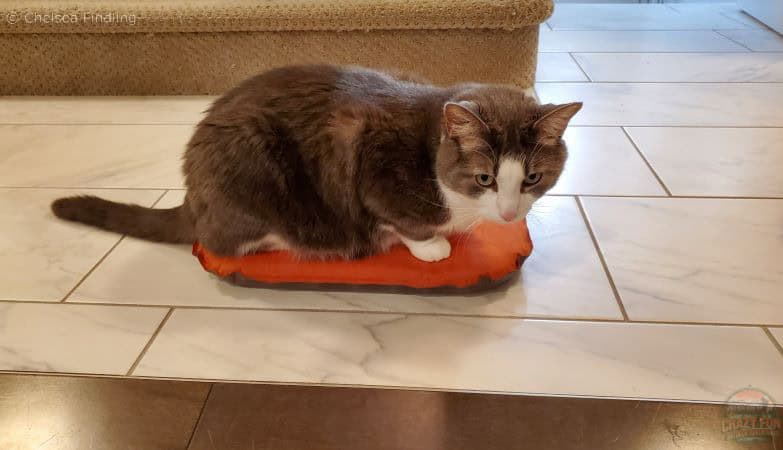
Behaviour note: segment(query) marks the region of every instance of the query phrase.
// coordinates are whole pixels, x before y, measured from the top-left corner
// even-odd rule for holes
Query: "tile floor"
[[[585,101],[567,137],[572,155],[563,179],[529,219],[536,247],[518,279],[500,291],[479,295],[449,297],[241,289],[221,282],[203,272],[186,247],[152,244],[54,220],[46,205],[55,197],[83,192],[159,207],[177,204],[182,198],[179,158],[191,128],[211,98],[0,98],[0,351],[0,370],[103,374],[120,376],[317,383],[719,402],[750,385],[783,402],[783,123],[783,39],[729,5],[604,5],[562,4],[542,30],[538,93],[544,102]]]

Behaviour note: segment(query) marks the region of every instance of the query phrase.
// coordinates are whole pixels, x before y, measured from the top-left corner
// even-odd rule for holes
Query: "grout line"
[[[674,55],[680,56],[695,55],[701,55],[729,57],[738,57],[761,56],[759,55],[750,55],[748,51],[683,51],[679,52],[659,51],[646,51],[642,52],[632,51],[578,51],[574,50],[564,51],[549,51],[540,53],[570,53],[591,56],[589,55],[607,54],[637,56],[640,55],[650,56],[657,55],[665,56]],[[603,81],[603,83],[653,83],[723,83],[727,84],[732,83],[781,83],[782,81],[651,81],[614,80],[610,81]],[[783,51],[780,50],[776,51],[766,51],[764,56],[778,56],[783,55]]]
[[[6,122],[0,121],[0,125],[25,126],[70,126],[74,125],[105,126],[112,126],[116,125],[121,126],[170,126],[174,125],[179,126],[194,126],[198,124],[201,119],[191,121],[173,122],[125,122],[121,123],[107,122],[29,122]],[[26,96],[33,99],[36,96]]]
[[[218,311],[241,311],[311,313],[344,314],[396,315],[452,318],[495,319],[540,322],[606,323],[621,324],[652,325],[687,326],[736,327],[744,328],[781,327],[781,323],[747,323],[647,320],[643,320],[579,317],[549,316],[523,316],[492,314],[478,314],[435,312],[354,309],[333,309],[295,308],[212,306],[204,305],[199,306],[154,304],[118,303],[70,301],[66,305],[117,307],[151,308],[155,309],[170,308],[185,310]],[[33,304],[39,305],[44,304],[55,305],[61,303],[52,301],[20,300],[0,300],[0,304],[6,303]]]
[[[112,252],[124,239],[126,235],[122,235],[109,249],[93,266],[66,294],[60,301],[62,303],[67,301],[68,299],[98,267]],[[168,192],[168,190],[164,190],[162,194],[153,202],[150,208],[154,208],[158,203]]]
[[[638,154],[647,166],[650,171],[654,176],[664,190],[668,197],[672,197],[672,194],[668,187],[665,184],[660,176],[649,161],[645,156],[638,145],[633,139],[626,129],[626,127],[620,127],[628,140],[633,146]]]
[[[592,394],[581,394],[554,392],[514,391],[510,390],[468,389],[428,386],[384,385],[378,384],[338,383],[287,381],[255,380],[249,379],[172,377],[160,376],[141,376],[127,377],[119,375],[64,372],[51,372],[17,371],[0,370],[0,375],[9,375],[38,377],[100,378],[100,379],[123,380],[171,381],[187,383],[234,384],[280,386],[299,386],[350,389],[368,389],[456,393],[495,394],[515,396],[570,398],[643,401],[674,403],[692,403],[726,405],[726,400],[712,400],[681,398],[644,397],[620,396]]]
[[[567,53],[585,77],[587,78],[588,82],[593,82],[592,78],[589,76],[585,69],[581,66],[576,58],[572,52]]]
[[[579,197],[575,197],[575,201],[594,246],[596,252],[598,256],[618,306],[623,317],[623,320],[627,322],[630,321],[629,317],[613,278],[608,267],[606,260],[591,225],[581,200]]]
[[[771,332],[768,327],[764,326],[761,328],[770,340],[772,344],[778,351],[783,358],[783,343],[777,341],[777,340]]]
[[[193,428],[193,429],[186,445],[185,450],[189,450],[192,444],[193,439],[197,430],[201,423],[203,416],[212,393],[214,387],[214,383],[211,383],[203,404]]]
[[[81,285],[97,268],[108,256],[124,239],[126,235],[122,235],[109,249],[90,269],[66,294],[59,302],[62,303],[66,302],[68,299]]]
[[[716,50],[702,49],[686,51],[681,50],[679,51],[664,51],[664,49],[654,50],[640,50],[636,49],[616,50],[611,51],[605,50],[601,51],[592,49],[583,50],[573,49],[566,50],[562,49],[550,50],[540,48],[539,53],[567,53],[571,52],[576,53],[607,54],[654,54],[658,53],[667,54],[691,54],[695,53],[716,54],[745,55],[749,53],[748,51],[744,49],[726,49]],[[779,51],[768,50],[770,51],[757,51],[753,53],[783,53]]]
[[[547,193],[546,196],[561,197],[570,197],[577,196],[585,198],[630,198],[653,199],[668,199],[666,198],[679,199],[708,200],[783,200],[781,196],[776,197],[762,196],[714,196],[708,195],[700,196],[696,195],[692,196],[686,195],[636,195],[614,194],[591,194],[569,193]]]
[[[783,81],[595,81],[591,82],[577,81],[539,81],[540,84],[558,84],[581,85],[585,85],[594,84],[598,85],[603,84],[621,84],[625,85],[646,84],[675,85],[736,85],[740,84],[757,85],[763,85],[767,84],[772,85],[783,85]],[[573,52],[576,53],[590,53],[588,52]]]
[[[750,52],[755,53],[751,48],[725,34],[721,33],[721,31],[719,30],[712,30],[713,32],[722,37],[746,49]]]
[[[170,187],[99,187],[86,186],[88,187],[80,186],[10,186],[0,185],[0,189],[14,190],[15,189],[31,189],[49,190],[53,189],[64,190],[114,190],[137,191],[186,190],[184,186],[174,188]]]
[[[126,376],[132,376],[133,372],[146,354],[148,350],[162,329],[168,321],[173,312],[175,308],[171,306],[168,311],[141,351],[140,353],[126,373]]]
[[[774,126],[756,125],[752,126],[732,125],[685,125],[667,124],[645,125],[630,124],[624,123],[626,124],[568,124],[569,128],[579,127],[590,128],[618,128],[622,127],[639,128],[667,128],[700,129],[779,129],[783,129],[783,125]]]
[[[730,28],[689,28],[664,29],[650,28],[580,28],[558,27],[559,28],[552,27],[552,31],[576,31],[585,32],[590,31],[595,32],[599,31],[604,32],[628,31],[643,32],[647,32],[651,31],[658,32],[706,32],[720,30],[725,31],[754,30],[754,28],[749,28],[742,26],[744,27]]]

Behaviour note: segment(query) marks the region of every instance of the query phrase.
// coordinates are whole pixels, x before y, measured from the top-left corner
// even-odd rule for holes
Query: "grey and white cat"
[[[236,255],[283,248],[305,257],[360,258],[386,249],[401,240],[419,260],[436,261],[449,257],[451,248],[445,236],[465,230],[479,220],[516,221],[523,219],[534,203],[557,182],[568,154],[562,136],[569,121],[582,104],[540,105],[521,90],[506,86],[472,84],[442,87],[359,67],[300,66],[275,69],[247,80],[218,99],[198,125],[185,151],[184,170],[187,194],[183,205],[170,209],[151,209],[87,196],[58,199],[51,205],[56,216],[149,240],[186,243],[197,240],[217,255]]]

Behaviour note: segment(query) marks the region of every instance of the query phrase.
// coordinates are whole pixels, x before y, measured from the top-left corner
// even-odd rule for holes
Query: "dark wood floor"
[[[711,449],[783,449],[780,427],[783,409],[740,410],[723,405],[617,400],[519,396],[358,388],[212,383],[129,379],[0,374],[0,449],[155,449],[232,450],[236,449],[305,450],[398,450],[623,449]],[[748,433],[750,427],[759,435],[756,439],[738,438],[736,433]]]

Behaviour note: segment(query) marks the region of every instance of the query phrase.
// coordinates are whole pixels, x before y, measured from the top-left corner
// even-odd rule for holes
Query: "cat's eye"
[[[479,174],[475,177],[477,184],[478,184],[483,187],[488,187],[492,186],[495,182],[495,180],[493,176],[488,174]]]
[[[525,180],[525,184],[531,186],[529,185],[534,185],[538,183],[541,179],[543,174],[539,173],[531,173],[526,176]]]

